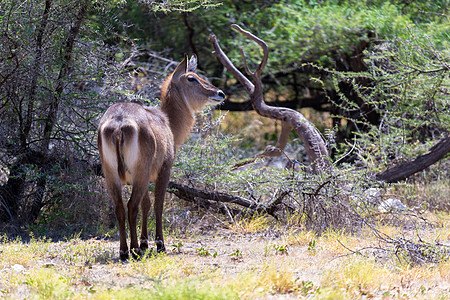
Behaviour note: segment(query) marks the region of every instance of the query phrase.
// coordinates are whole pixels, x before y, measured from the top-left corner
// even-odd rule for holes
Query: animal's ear
[[[188,69],[188,57],[185,53],[185,58],[180,62],[173,73],[172,78],[174,80],[178,81],[182,75],[186,73]]]
[[[189,61],[188,68],[188,72],[195,72],[197,68],[197,58],[196,54],[193,54],[190,60]]]

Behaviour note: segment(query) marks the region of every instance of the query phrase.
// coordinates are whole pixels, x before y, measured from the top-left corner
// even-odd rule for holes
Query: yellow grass
[[[269,298],[283,295],[284,298],[315,297],[322,299],[344,299],[364,297],[389,297],[431,298],[444,296],[449,287],[450,277],[450,265],[448,261],[437,264],[426,264],[422,266],[401,265],[392,259],[382,263],[370,257],[351,255],[338,241],[353,249],[372,243],[374,238],[365,232],[358,236],[330,231],[320,237],[309,231],[288,230],[278,238],[258,238],[261,230],[236,237],[232,228],[213,235],[197,236],[193,239],[186,238],[180,252],[147,256],[140,260],[123,263],[117,259],[118,242],[73,239],[66,242],[33,241],[29,243],[18,241],[8,241],[2,243],[1,270],[0,297],[12,298],[59,299],[78,299],[82,298],[103,299],[136,299],[161,298],[184,299],[190,295],[199,299]],[[216,257],[198,255],[198,247],[209,247],[218,253]],[[24,270],[13,271],[14,264],[22,264]],[[278,246],[286,247],[286,253],[279,253]],[[229,255],[239,250],[239,257]]]
[[[244,217],[237,220],[230,225],[230,230],[235,233],[240,234],[252,233],[259,232],[265,230],[269,226],[271,221],[270,221],[268,217],[263,215],[254,215],[254,216],[247,218]]]
[[[274,219],[264,216],[256,216],[238,219],[232,224],[224,224],[218,231],[187,234],[182,237],[168,231],[166,238],[167,254],[150,254],[139,260],[133,260],[123,263],[118,260],[118,241],[92,239],[84,241],[76,236],[61,242],[33,238],[29,241],[0,237],[0,298],[13,299],[280,299],[296,299],[301,298],[316,299],[392,299],[449,299],[450,283],[450,260],[419,265],[413,265],[388,253],[376,252],[384,246],[368,226],[352,234],[342,231],[330,230],[320,235],[303,229],[298,216],[293,215],[286,223],[274,224]],[[417,242],[418,234],[427,241],[450,245],[450,214],[446,212],[431,212],[424,215],[434,226],[423,226],[416,231],[402,232],[401,228],[383,223],[375,224],[380,233],[395,237],[405,234]],[[211,255],[200,255],[199,249],[207,250]],[[367,249],[356,255],[358,249]]]

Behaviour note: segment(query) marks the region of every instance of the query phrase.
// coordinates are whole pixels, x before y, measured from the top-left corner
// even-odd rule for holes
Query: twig
[[[267,209],[269,213],[270,214],[272,215],[275,211],[276,210],[276,206],[281,203],[284,198],[291,192],[289,191],[284,191],[280,193],[272,202],[268,204]]]
[[[225,203],[222,203],[222,204],[225,209],[225,210],[230,218],[232,223],[234,223],[234,219],[227,206]]]

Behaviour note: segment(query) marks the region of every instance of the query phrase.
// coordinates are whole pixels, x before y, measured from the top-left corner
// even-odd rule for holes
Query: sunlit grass
[[[419,178],[416,182],[407,184],[404,183],[393,185],[389,191],[389,195],[403,199],[409,207],[415,207],[419,209],[436,211],[447,209],[450,207],[450,179],[444,175],[440,175],[438,171],[434,170],[435,173],[438,173],[437,179],[430,182],[430,179],[425,176],[427,175],[423,173],[416,176]],[[446,163],[442,163],[442,168],[448,167]]]
[[[371,228],[364,228],[351,234],[341,230],[329,230],[320,235],[304,229],[300,215],[294,215],[285,223],[276,223],[272,218],[260,215],[244,218],[236,218],[234,222],[214,234],[186,234],[182,237],[175,236],[169,230],[166,235],[167,254],[156,254],[149,251],[142,259],[120,262],[118,258],[118,242],[94,239],[84,240],[75,235],[62,241],[54,241],[44,238],[32,238],[28,240],[0,238],[0,298],[13,299],[225,299],[303,298],[336,299],[399,297],[404,298],[445,299],[450,279],[450,260],[444,260],[438,263],[426,263],[416,266],[387,252],[377,261],[373,246],[384,247]],[[450,214],[446,212],[431,212],[424,214],[430,225],[408,234],[414,242],[419,236],[427,241],[448,244],[450,237]],[[403,236],[404,227],[380,222],[374,225],[380,233],[394,237]],[[209,249],[217,255],[199,255],[198,249]],[[357,249],[368,248],[359,255]]]
[[[0,259],[0,268],[10,267],[15,264],[19,264],[25,266],[32,264],[36,260],[43,256],[48,249],[50,244],[50,240],[42,239],[31,239],[29,243],[24,242],[19,238],[12,240],[9,239],[5,236],[0,236],[0,248],[1,252]]]
[[[341,262],[335,267],[327,272],[322,279],[322,286],[338,290],[344,290],[347,295],[356,296],[361,296],[371,292],[381,290],[383,286],[390,283],[390,272],[381,266],[377,265],[374,261],[357,257],[352,257]]]
[[[301,232],[292,233],[288,234],[284,239],[286,245],[293,246],[306,246],[312,243],[313,241],[318,239],[318,237],[314,232],[310,231],[299,231]]]
[[[244,217],[237,220],[230,225],[230,230],[235,233],[240,233],[244,234],[249,233],[253,233],[260,232],[266,229],[271,225],[271,221],[267,216],[263,215],[254,215],[246,219],[245,217]]]
[[[450,260],[448,260],[438,264],[437,269],[441,278],[447,282],[450,282]]]
[[[173,256],[175,255],[170,256],[165,254],[151,255],[147,256],[140,260],[132,260],[130,263],[131,268],[138,274],[144,275],[153,280],[163,277],[181,278],[185,278],[194,273],[193,267],[189,266],[185,261],[181,255]]]
[[[175,281],[169,284],[157,283],[151,288],[130,287],[122,289],[112,289],[99,291],[94,294],[92,298],[99,299],[175,299],[200,299],[239,299],[236,292],[229,288],[219,287],[206,282],[189,280],[181,280],[179,281]]]
[[[322,236],[321,239],[322,243],[327,250],[335,255],[344,255],[349,253],[349,249],[355,250],[366,246],[370,243],[370,239],[366,236],[363,240],[361,237],[362,233],[358,235],[346,233],[342,231],[327,230]]]
[[[67,299],[73,296],[75,292],[70,289],[71,285],[71,279],[65,275],[61,275],[53,269],[41,269],[37,271],[32,271],[29,275],[25,276],[24,280],[25,284],[30,287],[30,293],[34,296],[39,299]]]
[[[337,240],[352,246],[365,244],[353,235],[331,231],[319,237],[310,231],[299,231],[295,233],[287,232],[284,236],[266,243],[270,255],[265,255],[264,247],[244,252],[239,260],[233,260],[225,250],[216,257],[184,253],[174,253],[153,255],[149,254],[140,260],[131,260],[126,263],[121,263],[114,257],[106,259],[96,259],[101,251],[110,253],[112,245],[106,246],[100,241],[91,240],[83,241],[77,238],[59,243],[34,240],[27,244],[17,241],[11,241],[2,244],[2,251],[6,249],[7,258],[2,257],[2,262],[8,259],[18,262],[28,262],[21,271],[13,271],[11,262],[1,272],[0,297],[13,298],[58,299],[76,299],[83,298],[104,299],[219,299],[264,298],[270,295],[290,295],[297,297],[314,295],[322,299],[345,299],[365,296],[370,297],[397,296],[408,295],[408,297],[425,296],[433,286],[439,286],[450,279],[450,263],[446,261],[436,265],[411,266],[393,263],[379,263],[370,258],[355,255],[341,256],[344,250],[338,248]],[[308,279],[309,269],[321,270],[320,276]],[[277,253],[275,246],[281,246],[288,248],[285,254]],[[231,263],[240,268],[232,272],[227,268]],[[50,266],[43,262],[49,259],[54,259]],[[18,260],[20,256],[29,257],[25,260]],[[367,238],[363,234],[359,239],[363,240]],[[93,270],[97,270],[101,276],[96,275]],[[314,252],[318,255],[312,256],[308,254]],[[15,252],[9,249],[21,249]],[[68,258],[68,252],[74,252]],[[38,249],[46,249],[44,253]]]
[[[250,298],[261,297],[262,295],[273,294],[282,294],[297,293],[299,290],[299,282],[297,282],[296,277],[292,268],[288,267],[285,268],[277,266],[273,264],[264,264],[253,269],[255,270],[242,272],[236,275],[231,279],[228,280],[228,286],[234,290],[239,291],[239,296],[243,298]]]

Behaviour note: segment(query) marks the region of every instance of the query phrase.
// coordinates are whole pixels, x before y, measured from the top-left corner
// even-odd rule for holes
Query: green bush
[[[361,73],[335,72],[335,88],[339,91],[339,82],[350,83],[363,101],[372,107],[380,116],[380,124],[372,124],[364,121],[348,120],[352,122],[358,122],[360,127],[365,125],[369,128],[366,132],[362,131],[356,132],[360,142],[359,147],[361,158],[371,158],[372,166],[385,167],[395,161],[399,161],[415,157],[430,149],[434,141],[450,130],[450,123],[448,93],[448,87],[450,83],[448,75],[448,67],[450,60],[448,50],[439,50],[429,37],[421,35],[411,34],[408,38],[386,41],[367,51],[365,62],[370,70]],[[344,93],[340,93],[342,103],[335,103],[347,112],[357,109],[346,97]],[[370,85],[358,84],[362,79],[366,80]]]

